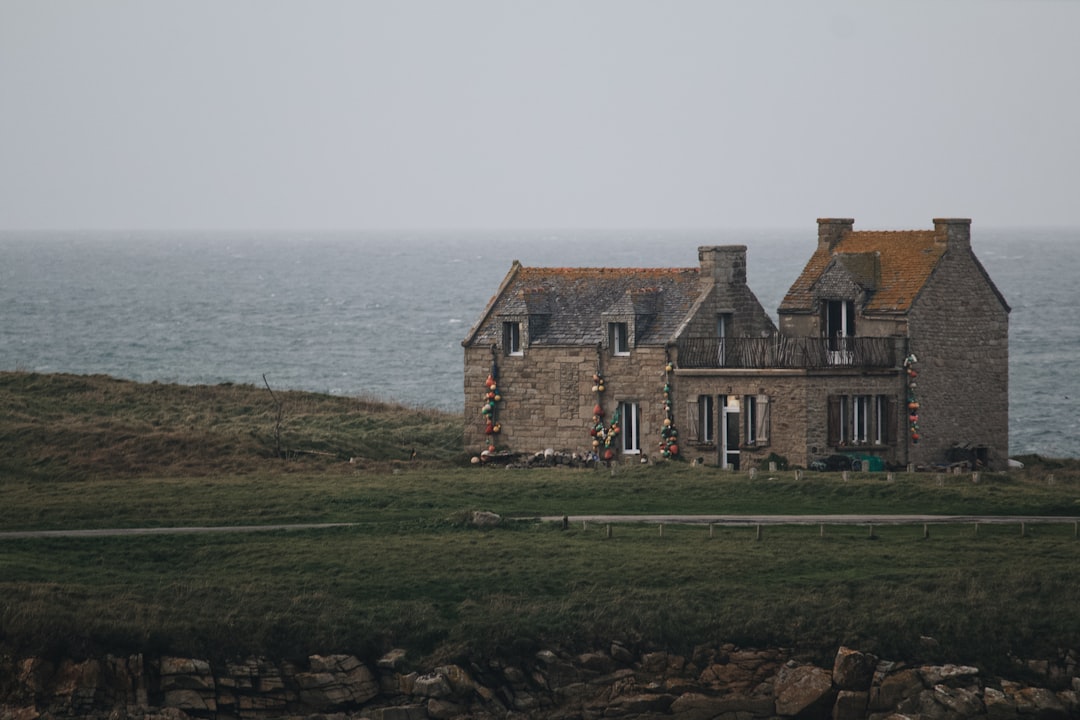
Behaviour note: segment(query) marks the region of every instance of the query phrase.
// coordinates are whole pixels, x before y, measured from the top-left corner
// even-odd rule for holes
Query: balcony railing
[[[872,368],[891,368],[897,366],[895,338],[866,337],[824,338],[778,336],[766,338],[747,338],[739,337],[717,338],[697,337],[683,338],[678,345],[678,364],[681,368],[694,369],[728,368],[741,369],[805,369],[839,367]]]

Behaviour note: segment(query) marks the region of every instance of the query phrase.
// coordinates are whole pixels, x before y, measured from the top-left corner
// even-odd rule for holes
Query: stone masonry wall
[[[0,657],[0,720],[68,719],[151,720],[268,720],[272,718],[403,720],[596,720],[611,718],[646,720],[764,720],[770,718],[854,720],[946,720],[976,718],[1063,720],[1080,715],[1080,686],[1076,653],[1067,650],[1052,660],[1016,661],[1017,672],[1037,680],[1029,685],[985,674],[973,666],[905,664],[842,647],[825,667],[802,660],[789,650],[740,648],[730,644],[698,646],[690,655],[634,649],[617,642],[582,654],[544,648],[530,657],[465,659],[432,667],[410,667],[405,649],[393,650],[369,665],[353,655],[314,655],[299,663],[258,658],[222,663],[192,658],[96,657],[79,661]]]
[[[912,462],[920,465],[941,462],[954,444],[988,447],[990,469],[1001,469],[1006,466],[1008,455],[1008,314],[984,279],[971,253],[964,247],[949,250],[913,307],[909,317],[911,351],[918,357],[917,397],[919,402],[920,442],[912,447]]]
[[[696,403],[698,395],[768,395],[770,407],[770,441],[758,447],[741,449],[741,465],[747,468],[774,453],[786,458],[790,464],[806,468],[813,459],[841,451],[863,451],[880,456],[889,463],[906,465],[904,424],[901,420],[903,381],[898,371],[892,370],[873,373],[839,370],[829,373],[794,370],[714,370],[710,371],[686,370],[677,372],[674,387],[677,409]],[[836,448],[828,445],[828,397],[833,394],[854,395],[888,395],[895,399],[895,416],[897,431],[895,442],[886,446],[875,446]],[[718,462],[718,446],[696,444],[686,435],[684,457],[703,457],[709,464]],[[718,434],[721,428],[718,407],[714,425]],[[677,421],[686,423],[687,410],[676,416]]]
[[[501,399],[496,405],[496,415],[501,428],[493,443],[498,449],[530,454],[550,448],[558,451],[584,453],[592,451],[590,432],[597,395],[592,391],[598,358],[596,347],[530,347],[519,357],[497,355]],[[658,444],[665,413],[662,394],[664,382],[665,353],[663,348],[638,346],[632,350],[630,356],[615,356],[605,347],[599,357],[606,390],[601,397],[605,423],[609,423],[618,402],[638,402],[641,411],[640,438],[641,451],[650,456]],[[470,348],[465,350],[465,446],[467,452],[476,453],[488,445],[484,417],[480,414],[486,389],[484,383],[491,366],[491,349]]]

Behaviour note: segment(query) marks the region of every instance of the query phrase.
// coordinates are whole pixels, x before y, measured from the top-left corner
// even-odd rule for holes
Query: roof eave
[[[503,296],[508,287],[522,268],[522,264],[515,259],[495,294],[492,296],[477,322],[473,325],[465,338],[461,341],[462,347],[469,347],[473,342],[480,329],[484,325]]]

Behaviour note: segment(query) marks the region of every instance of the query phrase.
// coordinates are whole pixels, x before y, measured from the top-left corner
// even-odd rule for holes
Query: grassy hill
[[[1076,461],[1031,459],[1024,472],[969,476],[899,475],[892,483],[868,472],[845,480],[834,474],[761,473],[758,478],[680,463],[595,470],[477,468],[461,462],[460,416],[309,393],[270,393],[265,387],[141,384],[106,378],[0,372],[0,530],[332,522],[353,523],[340,529],[196,535],[0,539],[0,653],[164,652],[218,657],[348,652],[369,658],[393,645],[443,657],[459,653],[529,650],[542,643],[585,646],[605,639],[685,651],[697,644],[717,641],[819,648],[831,653],[842,642],[889,656],[993,664],[1080,647],[1080,617],[1075,610],[1075,574],[1080,548],[1071,516],[1080,515],[1080,474]],[[759,541],[752,528],[730,528],[618,526],[610,539],[602,527],[513,522],[485,531],[462,521],[475,508],[511,517],[596,513],[864,513],[1021,514],[1062,516],[1062,522],[1033,527],[941,525],[924,538],[922,527],[768,527]]]
[[[189,386],[156,383],[142,384],[108,377],[1,372],[0,383],[0,475],[48,479],[83,479],[92,477],[203,476],[278,471],[314,471],[354,458],[374,466],[409,460],[414,449],[421,460],[447,461],[461,456],[461,419],[458,415],[358,399],[243,385]]]

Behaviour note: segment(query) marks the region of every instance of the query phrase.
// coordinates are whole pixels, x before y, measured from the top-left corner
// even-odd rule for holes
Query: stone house
[[[613,458],[691,456],[724,467],[748,467],[774,457],[805,467],[822,456],[848,453],[871,468],[970,461],[989,467],[1004,467],[1008,451],[1008,305],[970,248],[970,220],[938,219],[931,230],[877,232],[855,231],[851,219],[821,219],[815,251],[779,306],[777,328],[746,283],[746,246],[700,247],[698,268],[527,268],[516,261],[465,341],[466,449],[532,452],[549,448]]]

